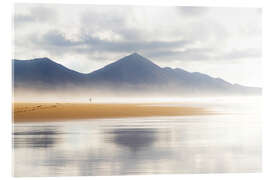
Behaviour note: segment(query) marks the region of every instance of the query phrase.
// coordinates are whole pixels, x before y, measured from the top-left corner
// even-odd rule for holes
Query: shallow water
[[[204,107],[219,113],[214,115],[194,116],[137,118],[91,120],[85,121],[39,123],[15,123],[13,136],[14,146],[14,176],[62,176],[85,175],[116,175],[139,174],[196,173],[224,173],[261,172],[261,134],[260,107],[258,98],[244,98],[240,99],[230,98],[200,100],[195,99],[178,104],[181,105]]]

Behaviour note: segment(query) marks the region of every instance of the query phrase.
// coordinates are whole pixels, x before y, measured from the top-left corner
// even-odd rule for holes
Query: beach
[[[69,103],[25,103],[22,102],[18,103],[13,103],[13,115],[14,122],[35,122],[58,121],[89,119],[116,118],[140,117],[163,116],[184,116],[197,115],[210,114],[205,109],[201,108],[194,107],[190,107],[182,106],[184,107],[174,106],[162,106],[158,104],[150,104],[146,103],[144,104],[140,103],[136,104],[105,104]]]
[[[227,98],[197,99],[178,99],[168,100],[163,99],[156,103],[144,101],[133,102],[129,99],[122,103],[97,102],[93,103],[65,103],[61,101],[56,101],[52,103],[26,103],[18,102],[14,103],[13,145],[14,149],[14,175],[18,177],[33,176],[67,176],[130,175],[192,173],[239,173],[246,172],[250,173],[261,172],[261,128],[259,98]]]

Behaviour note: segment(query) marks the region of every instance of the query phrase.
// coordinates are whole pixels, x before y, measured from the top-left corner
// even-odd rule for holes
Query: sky
[[[15,4],[14,17],[14,58],[23,60],[43,57],[47,57],[71,69],[84,73],[89,73],[132,53],[136,52],[149,59],[156,64],[162,67],[182,68],[188,71],[205,73],[214,77],[218,77],[230,82],[250,86],[262,87],[261,72],[261,51],[262,31],[261,22],[262,10],[257,8],[202,7],[174,6],[165,7],[159,6],[119,6],[51,4]]]

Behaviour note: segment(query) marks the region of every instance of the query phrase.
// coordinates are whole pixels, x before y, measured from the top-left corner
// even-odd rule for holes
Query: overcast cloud
[[[192,71],[199,71],[216,77],[220,77],[231,82],[257,86],[261,86],[260,74],[261,54],[261,10],[257,8],[240,8],[186,7],[108,6],[74,5],[24,4],[16,4],[14,18],[15,38],[15,59],[30,59],[40,57],[48,57],[68,67],[81,72],[90,72],[131,53],[137,52],[161,66],[177,67]]]

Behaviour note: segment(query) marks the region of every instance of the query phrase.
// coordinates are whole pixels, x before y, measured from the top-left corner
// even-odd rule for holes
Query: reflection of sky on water
[[[252,113],[248,113],[232,114],[231,113],[218,115],[206,116],[166,117],[141,118],[119,119],[108,119],[93,121],[89,121],[58,123],[16,124],[14,128],[14,171],[16,176],[57,176],[80,175],[108,175],[131,174],[174,173],[207,173],[230,172],[256,172],[261,170],[261,141],[260,122],[256,113]]]

